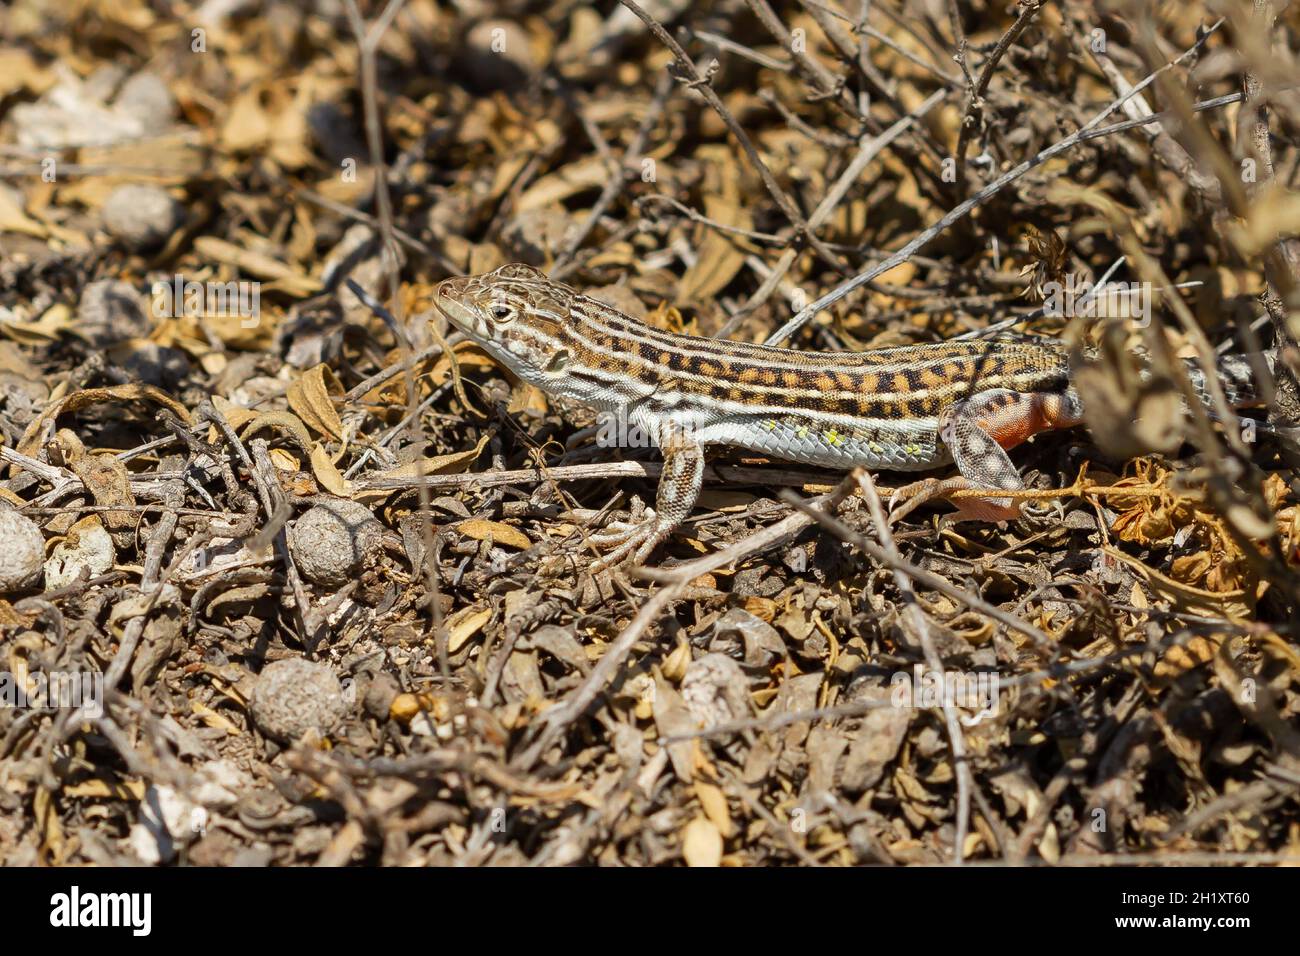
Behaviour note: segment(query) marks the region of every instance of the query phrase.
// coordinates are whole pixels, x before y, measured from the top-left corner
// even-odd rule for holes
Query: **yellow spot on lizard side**
[[[837,445],[842,442],[842,438],[836,430],[832,428],[828,431],[824,433],[826,440],[833,445]]]
[[[869,443],[870,450],[874,453],[884,453],[884,448],[878,443],[873,441]]]
[[[807,433],[808,431],[806,427],[800,426],[796,432],[798,438],[802,439],[807,437]]]
[[[910,454],[920,454],[921,450],[920,446],[915,444],[909,444],[905,447],[905,451]]]
[[[764,422],[764,427],[769,430],[774,430],[778,424],[775,420],[770,419]]]

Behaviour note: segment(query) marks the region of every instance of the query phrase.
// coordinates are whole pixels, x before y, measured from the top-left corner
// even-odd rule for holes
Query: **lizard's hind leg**
[[[1082,412],[1077,395],[1046,392],[1022,393],[1004,389],[990,389],[954,404],[940,421],[939,436],[951,454],[960,476],[944,480],[928,479],[899,488],[891,499],[891,517],[896,521],[926,501],[972,488],[1018,491],[1026,486],[1006,450],[1045,430],[1071,427],[1081,422]],[[961,498],[954,502],[959,512],[949,521],[976,520],[997,522],[1016,518],[1020,512],[1019,502],[1011,498]]]

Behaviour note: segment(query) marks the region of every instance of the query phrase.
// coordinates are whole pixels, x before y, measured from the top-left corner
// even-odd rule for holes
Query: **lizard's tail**
[[[1219,357],[1216,363],[1216,376],[1223,390],[1228,404],[1235,409],[1258,407],[1264,403],[1259,383],[1259,375],[1256,370],[1261,362],[1266,367],[1269,374],[1273,373],[1276,360],[1276,350],[1268,350],[1248,357],[1242,354],[1227,354]],[[1214,411],[1205,376],[1199,363],[1189,360],[1186,364],[1187,374],[1198,397],[1206,410]]]
[[[1216,362],[1216,374],[1229,404],[1236,409],[1258,408],[1265,404],[1260,382],[1261,363],[1270,377],[1274,374],[1277,360],[1277,350],[1271,349],[1251,356],[1235,354],[1222,355]],[[1251,419],[1251,434],[1259,433],[1270,436],[1293,455],[1300,458],[1300,427]],[[1190,380],[1200,400],[1212,417],[1217,417],[1206,387],[1205,378],[1198,363],[1189,362],[1187,368]]]

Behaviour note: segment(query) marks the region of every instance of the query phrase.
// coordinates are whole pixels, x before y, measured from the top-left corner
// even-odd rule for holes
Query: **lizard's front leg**
[[[662,471],[657,489],[655,509],[646,509],[644,520],[627,530],[592,536],[592,540],[599,545],[616,545],[616,549],[593,564],[591,570],[596,572],[628,560],[637,564],[643,563],[657,545],[688,517],[699,495],[703,479],[704,449],[678,426],[666,425],[659,428],[657,438],[664,460]]]

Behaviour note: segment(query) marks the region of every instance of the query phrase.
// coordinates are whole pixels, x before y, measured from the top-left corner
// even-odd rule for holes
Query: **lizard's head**
[[[566,329],[576,293],[569,287],[551,280],[538,270],[524,264],[508,264],[484,275],[446,279],[435,288],[434,303],[451,324],[480,345],[495,358],[526,381],[544,387],[564,373],[570,353],[566,345]]]

